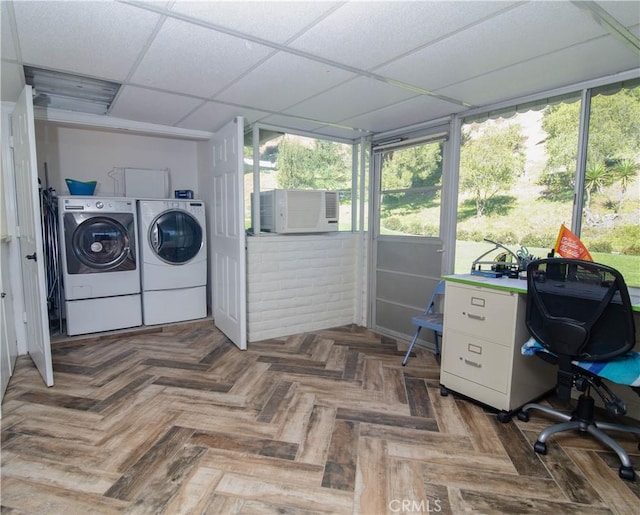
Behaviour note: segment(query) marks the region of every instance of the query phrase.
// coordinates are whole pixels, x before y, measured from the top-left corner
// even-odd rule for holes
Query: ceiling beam
[[[572,3],[584,11],[591,15],[593,19],[614,37],[621,41],[635,53],[640,56],[640,39],[631,32],[608,12],[596,2],[591,0],[574,0]]]

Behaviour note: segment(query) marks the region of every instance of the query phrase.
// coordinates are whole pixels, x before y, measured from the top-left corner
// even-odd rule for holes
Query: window
[[[339,226],[340,230],[348,231],[352,230],[352,180],[353,154],[359,146],[286,133],[260,130],[260,191],[275,189],[319,189],[339,192],[340,203]],[[251,132],[245,140],[245,185],[246,199],[245,224],[247,228],[251,227],[251,194],[254,190],[253,167],[253,150]]]
[[[570,224],[572,213],[575,167],[578,140],[579,102],[559,104],[568,110],[564,117],[563,139],[571,142],[568,152],[563,146],[561,155],[550,152],[548,132],[556,130],[549,120],[557,106],[517,113],[511,116],[500,117],[467,123],[462,126],[456,242],[456,273],[469,273],[475,259],[495,247],[484,239],[503,244],[515,253],[523,246],[526,252],[538,257],[546,257],[554,245],[561,223]],[[483,260],[492,261],[504,249],[496,249],[496,255],[486,255]]]
[[[561,223],[573,229],[589,250],[594,260],[613,266],[621,271],[629,285],[640,286],[640,211],[638,187],[640,168],[640,87],[637,81],[630,85],[621,85],[591,91],[591,107],[588,119],[586,166],[579,169],[580,114],[583,107],[578,93],[547,101],[541,105],[520,106],[510,112],[466,120],[462,126],[455,273],[469,273],[474,260],[494,247],[483,239],[499,242],[514,252],[524,251],[535,257],[545,257],[553,248]],[[495,256],[485,256],[483,260],[491,260],[504,250],[498,249]],[[574,212],[581,213],[581,220],[573,220]],[[584,187],[577,195],[575,189]]]
[[[640,86],[593,90],[590,106],[589,129],[581,227],[581,239],[590,252],[594,260],[611,266],[622,272],[628,285],[640,286]]]
[[[380,208],[379,235],[395,235],[433,237],[440,237],[440,220],[442,177],[442,157],[443,141],[436,141],[405,148],[383,151],[381,155],[380,188]]]

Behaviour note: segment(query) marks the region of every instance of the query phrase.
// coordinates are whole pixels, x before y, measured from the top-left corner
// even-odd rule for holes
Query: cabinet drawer
[[[508,346],[513,346],[514,332],[514,323],[518,299],[517,295],[506,292],[456,285],[449,283],[446,290],[445,301],[445,330],[453,329],[475,335]]]
[[[512,349],[453,330],[447,330],[443,342],[443,353],[442,370],[471,382],[479,384],[502,393],[507,393],[511,368],[511,361]],[[459,392],[474,399],[473,391]]]

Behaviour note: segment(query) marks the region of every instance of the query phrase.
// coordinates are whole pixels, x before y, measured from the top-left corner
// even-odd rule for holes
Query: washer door
[[[202,229],[197,220],[188,212],[181,210],[168,210],[159,215],[150,226],[149,235],[149,243],[152,250],[158,258],[169,264],[176,265],[184,264],[192,260],[199,252],[203,245]]]
[[[67,269],[70,274],[96,273],[129,270],[135,270],[136,266],[134,253],[132,252],[133,240],[131,229],[134,224],[133,215],[119,215],[83,217],[79,215],[67,213],[64,216],[66,242],[65,247],[67,259]]]

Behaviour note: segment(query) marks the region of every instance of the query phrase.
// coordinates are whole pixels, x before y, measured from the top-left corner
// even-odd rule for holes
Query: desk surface
[[[478,275],[466,274],[457,274],[442,277],[447,281],[455,282],[477,286],[484,286],[493,289],[527,294],[527,285],[526,280],[503,277],[496,278],[486,277]],[[640,288],[629,287],[628,289],[634,311],[640,312]]]

